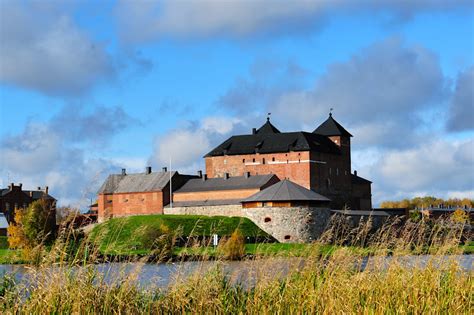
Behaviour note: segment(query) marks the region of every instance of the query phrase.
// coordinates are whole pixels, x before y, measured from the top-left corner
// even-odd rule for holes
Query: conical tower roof
[[[257,202],[280,201],[321,201],[326,202],[331,200],[311,190],[305,188],[289,180],[285,179],[241,201],[244,202]]]
[[[328,119],[313,131],[313,133],[322,135],[327,136],[342,136],[351,137],[353,136],[332,117],[332,113],[330,113]]]
[[[282,133],[270,122],[270,118],[267,118],[267,122],[259,128],[256,132],[256,134],[271,134]]]

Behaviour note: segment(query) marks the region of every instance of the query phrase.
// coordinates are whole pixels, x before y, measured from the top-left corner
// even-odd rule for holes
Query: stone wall
[[[280,242],[287,243],[310,242],[318,238],[324,231],[330,219],[330,210],[323,208],[301,207],[275,207],[253,208],[244,208],[240,205],[227,205],[223,206],[204,206],[164,208],[164,214],[185,215],[229,216],[236,216],[249,218],[259,227],[267,233],[271,235]]]
[[[209,206],[203,206],[181,207],[176,207],[170,208],[169,206],[164,208],[164,214],[177,215],[194,215],[217,216],[227,216],[231,217],[234,216],[239,217],[243,217],[244,215],[242,211],[242,205],[238,204],[236,205]]]
[[[266,207],[262,208],[252,208],[244,209],[244,216],[252,220],[256,225],[282,243],[295,243],[310,242],[318,238],[324,231],[330,219],[331,214],[329,209],[322,208],[302,207]]]

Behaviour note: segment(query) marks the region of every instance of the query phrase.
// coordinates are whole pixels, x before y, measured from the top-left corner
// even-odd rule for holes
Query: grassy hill
[[[147,254],[149,251],[157,231],[166,231],[182,238],[193,236],[210,236],[214,234],[221,236],[228,236],[238,228],[244,237],[255,238],[272,238],[259,228],[248,218],[215,216],[213,217],[193,215],[146,215],[144,216],[133,216],[121,218],[114,218],[107,221],[94,227],[89,237],[93,241],[100,247],[101,252],[111,254]]]

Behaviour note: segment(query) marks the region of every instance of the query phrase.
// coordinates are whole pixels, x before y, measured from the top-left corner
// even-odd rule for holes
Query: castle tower
[[[330,139],[337,145],[340,147],[342,153],[345,158],[344,165],[344,171],[351,172],[351,137],[353,137],[349,132],[332,117],[332,113],[330,113],[328,119],[313,131],[313,133],[322,135],[326,136]]]

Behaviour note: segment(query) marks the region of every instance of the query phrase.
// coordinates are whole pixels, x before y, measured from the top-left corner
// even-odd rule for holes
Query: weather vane
[[[270,119],[271,113],[270,111],[267,115],[267,121],[271,120]]]
[[[331,106],[329,115],[332,116],[332,114],[333,108]]]

